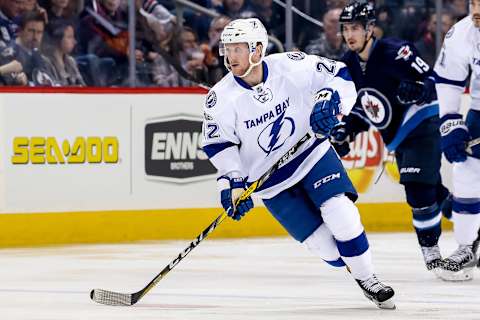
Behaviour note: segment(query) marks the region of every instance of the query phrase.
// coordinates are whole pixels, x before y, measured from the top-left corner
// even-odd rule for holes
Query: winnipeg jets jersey
[[[1,11],[0,12],[0,48],[2,48],[11,44],[15,40],[17,32],[19,27],[17,23],[9,18]]]
[[[437,99],[428,104],[419,105],[415,104],[406,106],[397,101],[397,90],[402,80],[421,81],[428,77],[433,77],[432,69],[428,65],[418,54],[416,48],[411,44],[403,40],[391,38],[375,40],[367,62],[360,61],[357,53],[352,51],[347,52],[342,59],[347,65],[358,91],[358,99],[352,111],[353,116],[346,120],[347,124],[355,116],[359,117],[369,124],[377,128],[380,132],[384,142],[390,151],[394,151],[404,138],[424,120],[438,114],[438,104]]]
[[[480,110],[480,30],[474,26],[471,16],[467,16],[452,27],[447,33],[440,53],[436,62],[434,70],[436,74],[436,87],[439,98],[441,116],[450,113],[459,113],[460,101],[470,70],[472,71],[471,76],[470,90],[472,99],[471,108],[475,110]]]
[[[313,136],[309,123],[309,118],[314,104],[313,95],[323,88],[331,88],[338,91],[341,99],[341,111],[344,115],[349,113],[356,99],[356,90],[348,72],[343,63],[316,56],[308,55],[301,52],[290,52],[267,56],[262,63],[263,69],[263,82],[252,88],[241,79],[229,73],[208,92],[204,108],[203,149],[218,171],[220,176],[233,173],[247,178],[247,182],[253,182],[259,178],[293,146],[309,132]],[[256,192],[259,197],[268,199],[299,182],[322,157],[331,146],[327,139],[317,139],[312,137],[300,147],[286,164],[282,165]]]

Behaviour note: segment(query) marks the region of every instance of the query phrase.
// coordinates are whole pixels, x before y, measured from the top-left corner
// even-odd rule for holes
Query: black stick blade
[[[106,305],[119,306],[129,306],[133,305],[132,300],[132,294],[128,294],[120,293],[99,289],[93,289],[90,294],[90,298],[95,302]]]

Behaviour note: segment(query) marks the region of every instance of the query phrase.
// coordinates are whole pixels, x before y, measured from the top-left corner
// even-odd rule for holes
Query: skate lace
[[[461,264],[464,262],[474,259],[473,255],[472,246],[466,245],[461,245],[452,255],[447,258],[447,259],[458,263]]]
[[[386,287],[386,286],[379,281],[374,274],[373,276],[365,280],[361,281],[362,286],[367,290],[371,292],[377,293],[378,292],[382,289]]]
[[[436,244],[435,246],[429,247],[421,247],[422,253],[426,262],[428,263],[435,260],[440,259],[441,259],[440,251],[438,246]]]

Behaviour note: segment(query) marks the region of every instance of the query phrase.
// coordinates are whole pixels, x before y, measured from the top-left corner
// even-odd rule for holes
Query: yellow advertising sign
[[[62,140],[60,144],[58,139],[54,137],[40,137],[15,137],[12,144],[13,154],[11,158],[11,164],[80,164],[89,163],[93,164],[104,163],[117,163],[119,160],[119,142],[117,137],[110,136],[104,137],[77,137],[71,142],[67,139]]]
[[[400,177],[398,171],[393,154],[388,152],[378,131],[372,129],[368,131],[358,134],[354,142],[350,144],[351,149],[350,153],[342,159],[344,165],[352,182],[359,193],[365,193],[372,184],[377,180],[384,170],[393,181],[398,183]]]

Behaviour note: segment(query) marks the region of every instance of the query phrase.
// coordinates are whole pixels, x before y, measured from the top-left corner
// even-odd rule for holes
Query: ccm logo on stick
[[[315,189],[326,183],[331,182],[331,181],[336,179],[340,179],[340,172],[336,173],[335,173],[322,178],[318,180],[314,183],[314,187]]]

